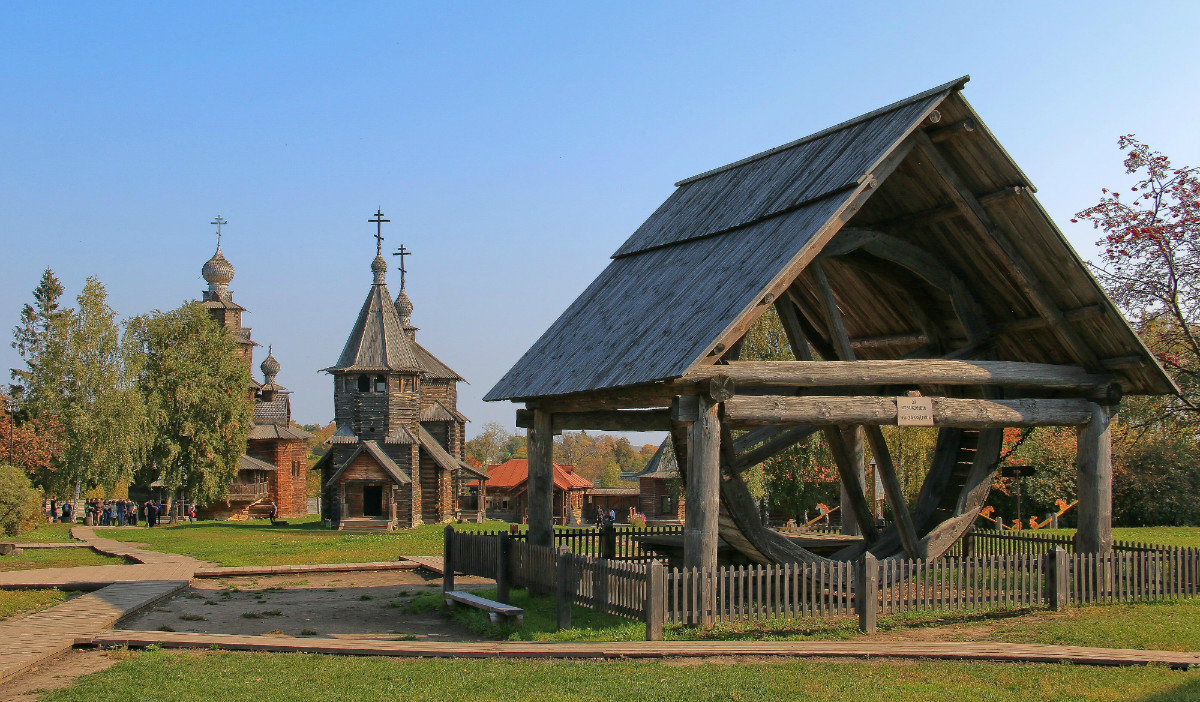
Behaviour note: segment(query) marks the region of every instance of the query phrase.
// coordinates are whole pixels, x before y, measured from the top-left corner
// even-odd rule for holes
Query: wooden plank
[[[724,403],[727,425],[737,428],[777,424],[830,426],[840,424],[895,425],[897,414],[896,403],[893,398],[861,396],[840,397],[830,396],[737,396]],[[1060,426],[1077,426],[1085,424],[1091,420],[1090,402],[1080,399],[1046,399],[990,400],[933,397],[935,426],[974,429],[993,427]]]

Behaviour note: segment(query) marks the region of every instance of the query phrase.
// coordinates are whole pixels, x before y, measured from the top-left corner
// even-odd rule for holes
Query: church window
[[[370,377],[367,375],[359,375],[357,383],[358,391],[363,392],[370,392]]]
[[[375,382],[375,392],[387,392],[387,380],[385,376],[380,375],[376,377]]]
[[[299,478],[300,475],[301,465],[300,461],[292,461],[291,466],[291,473],[293,478]]]

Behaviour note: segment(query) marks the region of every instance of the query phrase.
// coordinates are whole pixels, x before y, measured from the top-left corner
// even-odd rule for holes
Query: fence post
[[[1045,579],[1044,589],[1046,593],[1048,607],[1053,611],[1062,611],[1066,608],[1068,599],[1068,577],[1069,573],[1067,557],[1067,552],[1060,545],[1043,555]]]
[[[663,631],[665,615],[666,576],[664,566],[657,559],[648,565],[646,599],[644,609],[647,641],[663,641]]]
[[[858,611],[860,632],[871,634],[876,632],[879,602],[879,568],[877,558],[868,551],[864,553],[858,565],[859,569],[855,597],[856,607]]]
[[[454,577],[453,539],[455,533],[452,526],[447,525],[444,530],[443,578],[443,594],[453,591],[455,586]]]
[[[615,525],[607,521],[603,525],[600,537],[600,557],[606,559],[615,559],[616,555],[616,530]]]
[[[973,555],[974,549],[974,529],[973,527],[964,534],[961,543],[961,558],[969,558]]]
[[[512,539],[511,534],[500,534],[499,539],[498,558],[496,568],[497,597],[500,602],[510,605],[511,577],[511,561]]]
[[[563,546],[558,549],[557,558],[556,588],[555,597],[556,601],[557,629],[560,631],[571,628],[572,609],[574,590],[572,579],[572,555],[568,547]]]

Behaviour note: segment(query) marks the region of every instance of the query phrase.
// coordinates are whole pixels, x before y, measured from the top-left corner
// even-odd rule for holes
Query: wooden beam
[[[626,431],[669,431],[670,427],[669,409],[648,409],[644,410],[602,410],[583,412],[571,412],[553,413],[553,432],[557,434],[569,430]],[[520,428],[530,428],[533,423],[533,410],[519,410],[517,411],[516,426]]]
[[[718,528],[720,481],[720,452],[721,430],[718,414],[719,405],[701,397],[698,420],[691,424],[688,436],[688,446],[684,535],[684,565],[688,568],[717,568]]]
[[[962,212],[968,222],[980,236],[981,240],[987,242],[996,250],[998,262],[1005,267],[1014,284],[1027,296],[1035,308],[1050,324],[1053,331],[1068,350],[1090,367],[1097,367],[1097,358],[1091,349],[1069,326],[1063,315],[1008,236],[995,225],[982,205],[961,179],[933,142],[923,133],[919,132],[914,135],[919,147],[944,182],[954,203]]]
[[[851,337],[851,347],[856,350],[865,349],[887,348],[895,346],[918,346],[930,343],[929,335],[922,333],[900,333],[863,337]]]
[[[891,509],[903,548],[910,558],[916,558],[918,537],[906,499],[888,448],[881,430],[876,426],[868,426],[866,430],[867,440],[870,446],[886,497],[887,503]]]
[[[541,546],[553,547],[553,456],[554,436],[552,428],[552,415],[544,410],[536,409],[533,412],[533,422],[528,432],[527,442],[528,464],[527,492],[528,496],[528,543]]]
[[[865,225],[871,228],[887,231],[909,227],[930,226],[955,217],[961,216],[962,212],[956,205],[942,205],[894,218],[871,222]],[[1028,193],[1030,189],[1024,186],[1011,186],[977,196],[978,201],[985,206],[1001,203],[1011,198]]]
[[[933,143],[938,143],[952,139],[956,137],[974,132],[976,128],[976,121],[970,117],[950,124],[933,128],[926,129],[925,132]]]
[[[771,437],[755,448],[737,454],[733,466],[734,470],[740,473],[787,449],[820,430],[817,426],[802,425],[795,427],[770,427],[777,430]]]
[[[852,337],[851,342],[852,348],[883,348],[887,347],[924,344],[929,342],[928,335],[917,332],[861,337]],[[1051,324],[1043,316],[1010,321],[995,325],[991,331],[995,335],[1013,332],[1024,332],[1044,329]],[[1067,321],[1076,322],[1103,316],[1107,311],[1104,305],[1096,304],[1065,310],[1062,315]],[[1106,361],[1102,360],[1102,367]]]
[[[721,366],[699,368],[685,376],[683,380],[699,382],[718,375],[726,376],[738,387],[772,386],[795,387],[843,387],[864,386],[931,385],[1033,387],[1067,391],[1091,392],[1115,382],[1113,376],[1092,374],[1079,367],[1006,361],[973,361],[926,359],[906,360],[808,361],[740,361]]]
[[[724,403],[726,423],[734,429],[773,424],[830,426],[842,424],[895,425],[898,418],[895,398],[863,396],[737,396]],[[935,426],[977,429],[993,427],[1076,426],[1087,423],[1091,417],[1090,402],[1082,399],[1018,399],[992,400],[934,397],[932,401]]]
[[[862,534],[865,544],[871,545],[879,538],[870,505],[865,496],[862,474],[856,469],[862,458],[857,453],[855,445],[858,441],[848,440],[846,435],[836,427],[829,426],[822,430],[840,475],[843,501],[840,505],[843,513],[843,533],[847,533],[848,519],[858,528],[849,532]],[[860,427],[850,427],[845,431],[857,433]]]
[[[1078,429],[1076,467],[1077,474],[1078,518],[1075,540],[1076,552],[1091,553],[1108,553],[1112,547],[1112,487],[1111,410],[1093,404],[1090,408],[1090,421]]]
[[[849,336],[844,325],[844,321],[831,286],[819,260],[812,262],[809,268],[816,283],[824,305],[825,320],[830,332],[832,344],[838,358],[845,360],[851,360],[855,358],[853,350],[849,342]]]

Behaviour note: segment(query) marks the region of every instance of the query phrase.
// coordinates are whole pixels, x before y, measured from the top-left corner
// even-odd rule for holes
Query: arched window
[[[387,392],[387,380],[385,376],[381,375],[375,378],[375,392]]]
[[[358,391],[363,392],[370,392],[370,377],[367,375],[359,375],[357,383]]]

